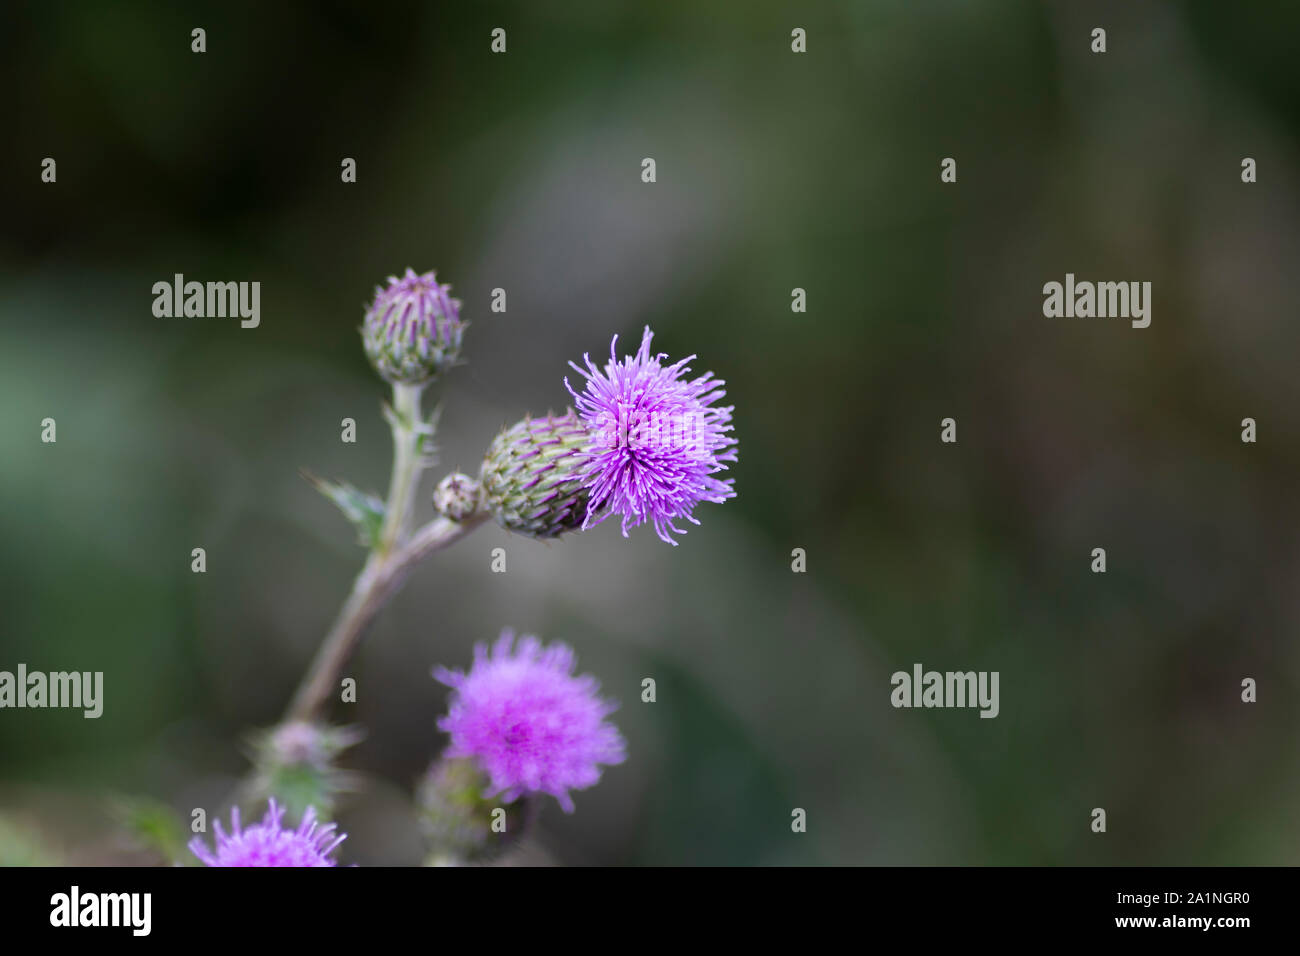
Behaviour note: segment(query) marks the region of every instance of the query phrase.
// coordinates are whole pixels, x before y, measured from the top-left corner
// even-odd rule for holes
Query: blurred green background
[[[425,563],[375,626],[352,667],[360,699],[334,713],[369,733],[346,760],[365,785],[339,809],[349,863],[418,863],[422,855],[408,799],[417,778],[446,742],[433,726],[446,701],[431,666],[463,667],[504,625],[569,642],[620,709],[630,755],[566,815],[548,805],[529,859],[572,864],[1240,864],[1300,862],[1297,738],[1300,419],[1295,281],[1300,249],[1300,75],[1293,66],[1300,6],[1269,3],[844,2],[584,3],[8,4],[0,15],[5,141],[0,166],[0,668],[104,670],[105,714],[0,710],[0,840],[7,858],[153,863],[114,829],[112,806],[125,795],[216,812],[246,767],[247,732],[275,722],[363,560],[351,527],[299,477],[301,467],[382,492],[391,455],[378,382],[356,335],[365,300],[391,272],[435,268],[465,303],[467,362],[443,384],[442,458],[420,498],[446,469],[473,470],[499,427],[567,404],[566,363],[652,325],[660,348],[726,380],[740,442],[734,502],[704,506],[679,549],[611,524],[548,546],[487,529]],[[1001,714],[891,708],[888,675],[914,665],[1001,672]],[[178,272],[197,280],[261,281],[261,324],[153,317],[151,285]],[[1042,316],[1042,284],[1077,277],[1154,283],[1152,325]],[[959,443],[939,443],[940,418],[957,418]],[[1109,572],[1089,573],[1091,548],[1107,548]],[[1108,53],[1089,53],[1092,27],[1108,29]],[[1259,183],[1240,182],[1242,157],[1258,160]],[[507,29],[507,54],[489,52],[490,29]],[[1239,441],[1244,416],[1258,419],[1258,444]],[[939,162],[957,158],[958,183],[940,183]],[[1089,831],[1092,807],[1108,810],[1108,833]],[[1244,676],[1259,681],[1258,703],[1239,701]],[[340,183],[342,158],[357,159],[358,183]],[[57,184],[39,182],[43,157],[57,159]],[[488,311],[492,288],[507,289],[508,312]],[[358,421],[357,444],[340,442],[341,418]],[[207,53],[190,53],[191,28],[207,30]],[[640,182],[641,158],[656,158],[658,182]],[[57,444],[39,442],[44,417],[57,419]],[[791,549],[806,548],[808,573],[791,573]],[[494,547],[507,549],[508,573],[490,573]],[[808,53],[790,52],[792,28],[807,30]],[[190,549],[202,546],[208,573],[190,573]],[[792,288],[807,289],[807,313],[791,313]],[[657,679],[657,703],[639,701],[645,676]],[[790,832],[794,807],[807,810],[808,833]]]

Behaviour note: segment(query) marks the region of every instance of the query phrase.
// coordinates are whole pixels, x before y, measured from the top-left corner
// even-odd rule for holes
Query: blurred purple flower
[[[592,438],[587,459],[579,472],[590,494],[584,530],[616,512],[622,515],[622,530],[625,537],[629,528],[651,520],[661,540],[676,545],[671,533],[686,533],[673,522],[681,518],[698,525],[692,510],[702,501],[720,503],[735,495],[731,480],[713,477],[737,459],[736,440],[730,436],[733,406],[715,407],[712,403],[725,396],[724,383],[708,373],[695,379],[685,379],[693,355],[667,366],[660,363],[667,355],[650,353],[653,333],[646,326],[638,353],[619,361],[616,356],[617,335],[611,343],[611,357],[602,372],[585,354],[586,370],[571,361],[570,366],[587,380],[581,394],[564,381]]]
[[[600,778],[599,764],[614,765],[625,760],[624,742],[616,727],[604,719],[618,704],[597,697],[598,682],[589,675],[573,676],[576,659],[570,647],[558,642],[544,649],[536,637],[524,635],[513,652],[514,633],[504,630],[490,652],[482,642],[474,647],[474,664],[468,675],[438,667],[433,676],[454,690],[447,715],[437,725],[451,736],[448,757],[473,757],[490,780],[489,796],[502,793],[508,802],[525,793],[541,792],[553,795],[567,813],[574,809],[568,790],[592,787]]]
[[[328,855],[345,839],[344,835],[335,836],[336,824],[319,825],[314,808],[308,807],[297,830],[287,830],[280,827],[284,809],[271,798],[266,815],[260,823],[241,829],[239,808],[232,808],[230,835],[225,833],[219,820],[214,823],[216,838],[215,852],[210,851],[202,839],[196,836],[189,844],[189,848],[201,862],[210,867],[324,867],[337,865]]]

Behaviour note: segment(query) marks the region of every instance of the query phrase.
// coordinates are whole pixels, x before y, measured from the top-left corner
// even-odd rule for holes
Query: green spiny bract
[[[294,819],[300,818],[308,807],[313,807],[324,820],[332,817],[337,796],[354,788],[355,782],[349,773],[337,768],[336,761],[341,753],[361,739],[361,732],[354,727],[333,727],[294,720],[257,735],[253,742],[254,777],[251,782],[251,794],[259,801],[275,797]]]
[[[540,539],[549,539],[580,528],[586,516],[588,496],[579,472],[586,458],[589,436],[586,427],[570,412],[558,417],[528,418],[503,431],[490,446],[481,471],[481,480],[485,502],[493,517],[505,530]]]
[[[426,865],[441,865],[449,863],[484,863],[511,848],[523,833],[526,821],[526,799],[507,801],[500,797],[484,797],[490,781],[472,760],[461,758],[442,758],[431,767],[418,789],[419,822],[428,846]]]

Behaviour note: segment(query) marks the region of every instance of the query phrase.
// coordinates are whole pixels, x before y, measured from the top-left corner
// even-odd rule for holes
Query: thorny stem
[[[412,533],[410,529],[414,498],[425,463],[424,439],[432,428],[423,422],[420,409],[420,386],[395,385],[391,421],[394,444],[394,465],[383,528],[347,599],[306,674],[286,712],[285,721],[314,719],[338,686],[338,677],[377,613],[401,587],[415,565],[433,553],[448,546],[476,529],[488,516],[481,510],[458,522],[440,516]]]
[[[337,687],[337,678],[376,614],[401,587],[415,565],[429,555],[450,545],[478,527],[488,517],[480,511],[457,523],[441,516],[418,530],[404,547],[387,555],[373,552],[357,579],[349,596],[299,688],[286,714],[285,720],[312,720]]]

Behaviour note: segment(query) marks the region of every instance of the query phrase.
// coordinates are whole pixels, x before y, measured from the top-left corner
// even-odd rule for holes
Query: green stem
[[[486,513],[478,512],[459,522],[442,517],[435,519],[417,531],[403,547],[389,555],[373,552],[355,582],[351,593],[302,682],[286,713],[285,720],[314,720],[329,699],[338,689],[339,676],[376,614],[404,584],[411,570],[423,559],[468,535],[486,519]]]
[[[422,387],[396,384],[390,417],[394,446],[394,461],[384,523],[379,537],[336,620],[316,654],[286,713],[286,720],[313,720],[337,689],[340,674],[376,614],[402,586],[413,567],[429,555],[461,539],[485,520],[486,513],[479,511],[458,522],[440,516],[411,534],[413,503],[426,462],[424,439],[433,429],[422,418],[420,403]]]
[[[385,519],[377,549],[381,553],[388,553],[405,538],[410,529],[414,499],[424,467],[425,457],[422,452],[422,438],[426,430],[422,417],[420,405],[422,386],[394,384],[391,424],[394,446],[394,461]]]

